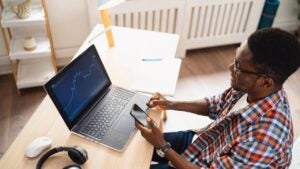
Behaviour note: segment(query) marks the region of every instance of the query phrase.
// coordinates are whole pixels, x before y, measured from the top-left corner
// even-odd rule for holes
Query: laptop
[[[76,58],[73,60],[43,86],[55,105],[58,111],[71,132],[83,137],[111,148],[118,151],[122,151],[136,130],[134,119],[130,116],[130,112],[134,104],[137,104],[145,110],[147,109],[146,103],[149,99],[148,96],[113,85],[98,54],[96,47],[92,45]]]

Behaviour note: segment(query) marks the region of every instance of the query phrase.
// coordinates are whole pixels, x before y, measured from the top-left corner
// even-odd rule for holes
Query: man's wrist
[[[160,157],[164,158],[166,155],[167,152],[169,152],[167,151],[171,149],[171,144],[168,142],[166,142],[161,148],[157,148],[156,151],[156,152]]]
[[[168,109],[174,109],[174,107],[176,103],[175,101],[168,101]]]
[[[166,145],[167,141],[164,140],[161,144],[158,145],[160,146],[155,146],[156,149],[160,149],[164,146]]]

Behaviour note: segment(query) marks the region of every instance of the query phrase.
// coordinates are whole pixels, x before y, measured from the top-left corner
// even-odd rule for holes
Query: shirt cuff
[[[217,119],[218,115],[217,110],[216,112],[217,108],[216,104],[213,103],[213,98],[204,98],[205,100],[208,104],[208,116],[209,118],[214,120]]]

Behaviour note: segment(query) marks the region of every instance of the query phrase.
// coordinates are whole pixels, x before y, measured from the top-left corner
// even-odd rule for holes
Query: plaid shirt
[[[209,117],[216,120],[202,130],[196,131],[198,137],[185,151],[182,156],[191,162],[203,168],[264,168],[288,168],[292,157],[291,153],[293,140],[293,129],[289,106],[285,92],[281,90],[263,99],[249,105],[234,112],[229,111],[237,101],[245,94],[229,88],[222,94],[216,97],[206,98],[206,100],[209,104]]]

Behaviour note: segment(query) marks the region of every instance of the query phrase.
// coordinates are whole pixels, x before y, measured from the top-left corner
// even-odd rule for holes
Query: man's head
[[[232,87],[238,89],[243,90],[247,92],[259,92],[267,90],[274,90],[274,89],[282,86],[282,85],[289,76],[297,70],[300,65],[300,45],[296,38],[292,35],[286,32],[279,29],[273,28],[269,28],[256,31],[238,48],[236,54],[235,63],[231,65],[232,77]]]
[[[253,56],[252,61],[257,65],[263,68],[262,72],[263,71],[273,77],[278,85],[282,85],[289,76],[297,70],[300,64],[300,47],[297,38],[293,35],[287,32],[274,28],[270,28],[268,29],[263,29],[252,34],[248,39],[248,46]]]

